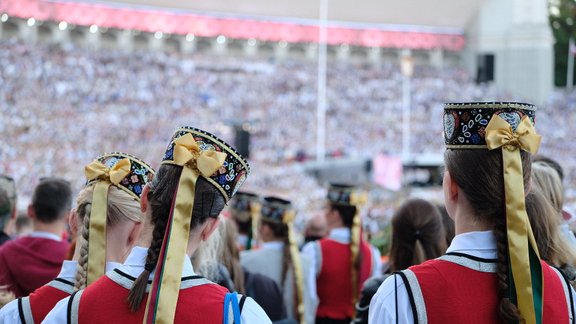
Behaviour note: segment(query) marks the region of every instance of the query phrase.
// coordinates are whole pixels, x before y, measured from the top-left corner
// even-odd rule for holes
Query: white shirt
[[[394,323],[403,323],[410,324],[414,323],[412,309],[406,288],[402,279],[396,278],[396,290],[394,286],[395,281],[394,278],[399,276],[390,276],[381,285],[371,301],[369,311],[369,323],[373,324]],[[486,231],[482,232],[470,232],[461,234],[454,237],[449,248],[446,253],[455,252],[485,259],[497,259],[497,251],[496,240],[492,231]],[[398,314],[398,322],[395,316],[395,289],[397,292]],[[574,290],[571,288],[574,295]]]
[[[18,303],[17,299],[7,304],[0,309],[0,324],[6,324],[21,323],[20,319],[18,307]],[[61,270],[57,277],[58,278],[74,283],[77,270],[77,261],[64,260],[62,265]],[[121,264],[114,262],[106,262],[106,271],[110,271],[120,266]]]
[[[144,266],[148,250],[147,248],[139,247],[134,247],[129,255],[123,265],[119,267],[119,270],[135,278],[137,278],[144,270]],[[261,307],[251,298],[247,296],[241,314],[242,323],[272,323]],[[57,324],[66,323],[67,319],[67,309],[69,297],[62,300],[55,306],[42,323],[51,324],[49,323]],[[182,277],[187,277],[196,275],[193,269],[192,263],[188,257],[184,258]],[[149,277],[151,281],[154,277],[154,270]]]
[[[38,238],[53,239],[51,240],[57,241],[59,242],[63,240],[63,238],[53,233],[42,231],[35,231],[29,234],[28,235],[28,236]]]
[[[320,275],[321,265],[319,260],[321,256],[317,256],[317,246],[318,242],[310,242],[305,244],[302,250],[302,254],[307,255],[310,259],[312,268],[315,269],[316,276]],[[349,228],[335,228],[330,231],[328,238],[339,242],[345,244],[350,244],[350,236],[351,236]],[[381,255],[378,249],[377,250],[374,246],[370,246],[372,251],[373,261],[373,268],[370,276],[380,275],[382,271]]]

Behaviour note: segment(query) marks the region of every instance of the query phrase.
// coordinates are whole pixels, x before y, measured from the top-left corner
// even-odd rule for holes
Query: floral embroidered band
[[[511,102],[473,102],[471,103],[446,103],[444,106],[444,115],[443,119],[445,144],[447,149],[486,149],[486,128],[492,117],[495,113],[511,125],[513,130],[519,125],[523,117],[527,116],[534,125],[535,121],[535,113],[536,107],[530,104]]]

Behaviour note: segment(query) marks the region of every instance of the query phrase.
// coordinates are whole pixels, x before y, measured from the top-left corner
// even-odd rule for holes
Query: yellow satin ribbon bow
[[[106,239],[107,203],[108,189],[111,184],[118,185],[131,171],[131,163],[129,158],[120,159],[111,169],[97,160],[92,162],[85,167],[85,174],[88,181],[98,180],[94,188],[92,200],[92,205],[89,223],[88,255],[87,276],[86,284],[90,284],[99,278],[105,273],[106,255]]]
[[[541,323],[543,292],[541,271],[538,250],[525,208],[524,182],[520,149],[535,154],[541,142],[541,136],[537,134],[529,119],[524,116],[515,132],[509,123],[495,114],[486,128],[486,139],[487,145],[490,150],[502,148],[504,183],[506,206],[506,217],[508,244],[511,272],[514,283],[518,307],[522,316],[527,323]],[[536,260],[530,258],[532,252]]]
[[[354,206],[359,206],[364,205],[367,201],[367,195],[364,193],[352,192],[350,198],[350,204]]]
[[[117,186],[131,171],[131,163],[129,158],[125,158],[118,161],[112,168],[108,168],[107,166],[96,160],[92,162],[85,167],[85,175],[88,181],[90,181],[98,179],[102,180],[109,181]]]
[[[513,131],[511,125],[498,115],[494,115],[491,120],[486,129],[486,139],[487,145],[490,150],[501,147],[514,151],[518,148],[520,148],[531,153],[536,153],[540,145],[541,140],[541,136],[536,133],[534,128],[528,117],[523,117],[516,130],[517,131]]]
[[[175,163],[182,166],[191,164],[192,167],[197,169],[200,175],[205,177],[209,177],[217,171],[223,164],[228,154],[222,152],[218,152],[213,150],[201,150],[191,134],[188,133],[175,140],[175,145],[173,154]]]
[[[288,224],[293,222],[295,218],[295,214],[296,215],[294,211],[286,211],[282,217],[282,221],[284,224]]]
[[[174,322],[176,307],[179,295],[182,271],[182,265],[186,256],[186,250],[193,216],[192,214],[195,197],[195,186],[200,175],[209,178],[222,166],[227,156],[226,153],[209,150],[201,150],[191,133],[187,133],[174,141],[173,161],[177,165],[183,166],[176,194],[171,224],[168,224],[169,229],[167,238],[168,242],[165,253],[165,260],[159,260],[156,269],[156,275],[161,274],[156,303],[152,303],[152,290],[149,294],[143,323],[169,324]]]

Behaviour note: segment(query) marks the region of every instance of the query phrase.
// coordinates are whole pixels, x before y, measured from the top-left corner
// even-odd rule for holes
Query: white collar
[[[120,270],[129,274],[137,278],[144,269],[145,261],[148,253],[148,249],[143,247],[135,246],[131,251],[126,260],[121,267],[119,267]],[[184,259],[183,266],[182,277],[187,277],[196,275],[189,257],[187,255]],[[154,270],[149,278],[153,278],[153,276],[155,271]]]
[[[449,253],[462,253],[478,257],[493,259],[497,257],[497,250],[496,239],[492,231],[477,231],[473,232],[469,232],[460,234],[455,236],[452,241],[446,252]]]
[[[280,241],[272,241],[268,242],[264,242],[261,244],[261,248],[264,249],[278,250],[282,250],[284,246],[284,243]]]
[[[76,276],[78,261],[64,260],[62,265],[61,270],[57,277],[58,278],[64,279],[73,282],[75,281],[75,276]],[[106,268],[105,272],[107,272],[119,267],[122,264],[115,262],[106,262]]]
[[[61,240],[62,242],[62,237],[59,236],[53,233],[42,231],[35,231],[31,233],[28,236],[36,238],[42,238],[49,239],[60,242]]]
[[[338,241],[342,243],[349,243],[350,241],[350,229],[345,227],[338,227],[340,228],[335,228],[331,230],[330,229],[329,238]]]

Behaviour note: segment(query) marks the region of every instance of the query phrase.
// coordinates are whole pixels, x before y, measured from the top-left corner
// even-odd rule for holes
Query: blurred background
[[[368,233],[381,234],[396,206],[407,197],[420,197],[442,204],[442,103],[453,101],[524,101],[538,104],[537,130],[544,136],[540,152],[560,161],[565,170],[566,210],[576,211],[576,142],[570,129],[576,118],[576,93],[573,89],[576,5],[575,0],[354,0],[214,0],[210,1],[146,0],[89,1],[0,0],[0,172],[16,178],[20,209],[27,208],[32,190],[40,178],[53,175],[69,179],[77,192],[84,183],[83,167],[102,152],[121,151],[136,155],[157,168],[173,130],[180,125],[190,125],[211,131],[237,147],[251,161],[252,173],[244,187],[262,194],[276,194],[291,199],[299,210],[300,225],[322,206],[327,182],[347,182],[362,185],[371,195],[363,220]]]

